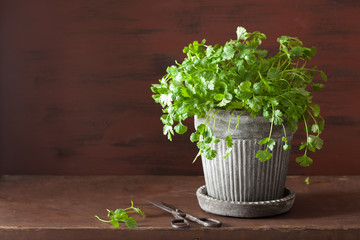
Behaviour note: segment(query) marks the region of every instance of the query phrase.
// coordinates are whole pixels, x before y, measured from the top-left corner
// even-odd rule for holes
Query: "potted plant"
[[[320,135],[324,128],[324,120],[320,114],[320,107],[312,102],[312,93],[321,90],[325,85],[313,81],[318,75],[326,82],[325,73],[315,67],[310,68],[305,65],[317,51],[314,47],[308,48],[296,37],[283,36],[278,38],[279,50],[276,54],[272,55],[260,47],[262,40],[266,39],[265,34],[256,31],[248,33],[244,27],[237,27],[237,40],[231,40],[222,45],[207,45],[205,39],[201,42],[195,41],[182,50],[188,56],[181,62],[167,68],[167,74],[161,79],[159,84],[153,84],[151,88],[155,102],[161,104],[164,114],[160,117],[164,125],[163,132],[171,141],[174,133],[183,134],[189,129],[183,123],[184,119],[195,117],[195,131],[190,135],[190,140],[197,143],[199,151],[194,160],[201,156],[204,170],[205,186],[197,195],[206,194],[205,203],[198,201],[204,210],[223,215],[253,217],[275,214],[280,212],[271,212],[251,214],[244,204],[249,202],[250,206],[265,204],[272,205],[292,193],[285,185],[291,140],[298,127],[298,123],[303,123],[306,137],[299,147],[305,152],[295,160],[302,166],[309,166],[313,161],[308,155],[309,150],[313,152],[322,148],[323,142]],[[215,206],[228,207],[226,211],[214,210]],[[285,201],[288,209],[290,204]]]

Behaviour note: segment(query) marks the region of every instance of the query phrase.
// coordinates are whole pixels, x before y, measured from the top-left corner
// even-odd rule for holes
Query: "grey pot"
[[[216,117],[214,133],[221,141],[213,146],[218,153],[215,159],[209,160],[202,156],[202,161],[206,187],[208,195],[213,198],[225,201],[240,202],[249,202],[266,201],[280,199],[284,197],[285,184],[288,167],[290,152],[282,149],[283,144],[282,139],[284,135],[284,131],[282,126],[273,126],[272,138],[276,141],[272,158],[265,162],[260,162],[256,157],[256,152],[260,149],[266,148],[257,144],[262,139],[269,136],[269,133],[271,124],[268,119],[261,117],[252,117],[247,114],[243,114],[239,119],[240,123],[236,131],[234,130],[237,123],[237,116],[242,111],[236,111],[231,120],[229,135],[232,136],[234,145],[231,153],[225,160],[224,157],[227,148],[225,140],[231,113],[231,111],[223,110],[219,110]],[[291,144],[293,134],[288,127],[286,130],[288,144]],[[205,119],[195,116],[195,129],[200,124],[204,123]],[[213,126],[213,122],[209,122],[209,126]]]

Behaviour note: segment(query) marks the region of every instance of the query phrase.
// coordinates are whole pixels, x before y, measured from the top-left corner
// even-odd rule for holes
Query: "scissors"
[[[166,204],[164,203],[161,204],[150,201],[149,200],[150,203],[159,208],[172,214],[175,218],[175,219],[171,221],[171,226],[178,229],[183,228],[189,228],[190,224],[188,220],[195,222],[203,226],[208,227],[220,227],[222,223],[220,221],[210,218],[198,218],[186,213],[185,213],[178,209],[174,209]]]

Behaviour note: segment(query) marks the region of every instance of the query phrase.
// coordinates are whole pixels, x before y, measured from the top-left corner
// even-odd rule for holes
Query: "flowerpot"
[[[284,130],[282,126],[273,126],[271,137],[275,140],[276,144],[272,152],[272,158],[264,162],[256,158],[256,152],[259,150],[264,150],[267,146],[257,144],[262,139],[269,136],[271,125],[270,121],[263,117],[252,117],[246,113],[241,115],[238,123],[237,116],[243,111],[235,111],[231,119],[232,111],[222,110],[218,110],[215,122],[215,126],[212,119],[208,126],[214,126],[214,136],[220,139],[219,143],[212,145],[217,152],[217,156],[210,161],[201,155],[207,195],[211,198],[228,202],[251,202],[270,201],[284,198],[286,176],[287,174],[290,151],[284,151],[282,139],[284,135]],[[225,154],[227,147],[225,139],[228,134],[233,138],[233,148],[228,157],[224,159]],[[293,133],[286,127],[286,133],[288,144],[291,144]],[[195,129],[200,124],[204,123],[205,119],[195,116]],[[230,119],[231,118],[230,128],[228,128]],[[239,124],[236,130],[235,126]]]

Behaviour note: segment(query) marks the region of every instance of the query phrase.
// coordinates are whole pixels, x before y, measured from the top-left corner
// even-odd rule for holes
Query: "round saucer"
[[[196,193],[200,207],[205,211],[210,213],[225,216],[245,218],[255,218],[272,216],[284,213],[290,210],[295,200],[295,193],[290,189],[286,187],[284,191],[284,197],[279,199],[267,201],[247,202],[241,202],[227,201],[216,199],[207,195],[206,186],[201,186]]]

